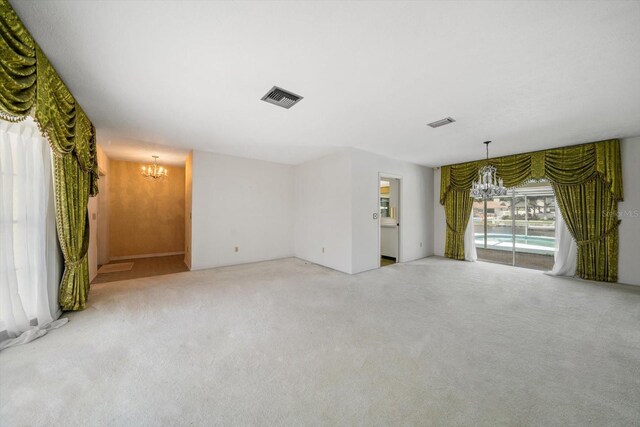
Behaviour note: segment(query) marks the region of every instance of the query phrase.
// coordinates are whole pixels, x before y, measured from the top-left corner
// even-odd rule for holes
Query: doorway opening
[[[401,179],[397,177],[379,174],[378,186],[379,190],[379,239],[380,267],[391,265],[400,261],[400,240],[399,225],[400,191]]]
[[[99,146],[98,158],[100,177],[98,184],[100,192],[94,204],[89,206],[92,227],[90,247],[97,251],[97,256],[92,257],[95,266],[90,278],[92,284],[112,282],[188,271],[185,261],[185,221],[186,173],[183,164],[162,164],[165,175],[155,177],[145,173],[152,163],[144,160],[132,161],[108,157]]]

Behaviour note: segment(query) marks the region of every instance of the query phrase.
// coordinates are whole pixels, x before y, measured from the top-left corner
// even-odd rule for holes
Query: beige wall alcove
[[[168,170],[168,177],[158,180],[144,177],[141,173],[142,163],[110,159],[109,203],[109,247],[111,260],[135,257],[180,254],[184,252],[185,242],[185,168],[176,166],[165,166]]]

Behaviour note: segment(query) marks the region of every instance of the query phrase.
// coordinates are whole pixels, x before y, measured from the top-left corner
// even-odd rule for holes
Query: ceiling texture
[[[349,147],[353,147],[431,167],[485,157],[482,141],[492,140],[490,155],[496,156],[611,138],[640,136],[640,1],[456,2],[358,2],[56,1],[10,1],[98,129],[98,141],[110,157],[146,160],[156,153],[181,159],[189,148],[296,165]],[[305,97],[289,110],[259,100],[275,85]],[[452,116],[457,122],[433,130],[426,123]]]

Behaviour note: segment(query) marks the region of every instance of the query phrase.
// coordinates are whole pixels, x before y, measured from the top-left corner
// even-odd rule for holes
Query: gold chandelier
[[[152,178],[150,179],[158,180],[167,177],[168,172],[166,168],[158,165],[157,162],[159,156],[153,155],[154,163],[146,166],[142,166],[142,175],[147,178]]]

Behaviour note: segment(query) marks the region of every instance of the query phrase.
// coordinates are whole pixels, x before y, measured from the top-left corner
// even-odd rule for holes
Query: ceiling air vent
[[[288,109],[290,108],[302,99],[303,97],[290,92],[276,86],[275,86],[266,93],[261,99],[262,100],[275,105]]]
[[[455,122],[455,121],[453,118],[449,117],[442,119],[428,124],[429,127],[435,128],[449,124]]]

